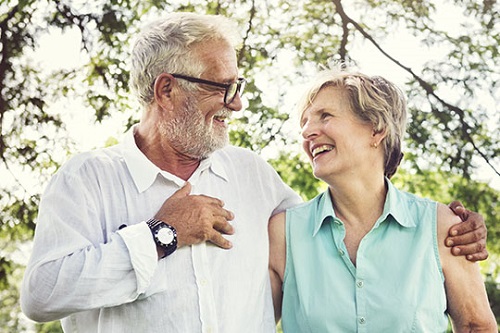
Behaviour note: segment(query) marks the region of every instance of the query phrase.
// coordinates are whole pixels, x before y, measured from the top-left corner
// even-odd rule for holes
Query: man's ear
[[[155,102],[164,108],[171,104],[171,95],[173,87],[175,83],[175,78],[171,74],[165,73],[161,73],[155,80],[153,89],[154,91],[154,98]]]

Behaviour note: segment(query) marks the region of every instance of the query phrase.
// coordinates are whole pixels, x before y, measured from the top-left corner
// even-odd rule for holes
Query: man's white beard
[[[171,146],[181,153],[200,160],[206,158],[213,152],[226,146],[229,142],[228,134],[225,128],[218,126],[214,126],[213,122],[207,125],[204,116],[198,108],[196,99],[191,95],[188,96],[183,109],[177,111],[177,115],[175,119],[168,122],[162,122],[160,125],[162,136]],[[228,117],[231,111],[224,110]]]

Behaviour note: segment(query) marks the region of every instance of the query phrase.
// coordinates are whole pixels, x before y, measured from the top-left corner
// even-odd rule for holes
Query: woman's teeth
[[[313,149],[312,152],[311,151],[313,157],[316,157],[317,155],[322,153],[326,151],[330,151],[333,150],[334,147],[330,145],[321,145],[323,146],[319,146]]]

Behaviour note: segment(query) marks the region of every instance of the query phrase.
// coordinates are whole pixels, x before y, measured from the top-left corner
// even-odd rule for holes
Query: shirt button
[[[358,289],[359,288],[363,288],[364,284],[363,281],[358,281],[357,284]]]
[[[359,319],[359,323],[361,324],[365,324],[366,322],[365,318],[364,317],[360,317]]]
[[[344,254],[345,254],[343,250],[339,249],[338,252],[340,256],[344,256]]]

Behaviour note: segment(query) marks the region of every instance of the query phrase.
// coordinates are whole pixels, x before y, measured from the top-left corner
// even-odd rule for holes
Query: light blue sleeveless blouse
[[[443,275],[440,262],[437,243],[437,203],[397,190],[387,179],[388,191],[383,213],[369,233],[362,240],[358,248],[356,268],[351,262],[344,243],[345,229],[343,223],[335,216],[329,191],[324,192],[313,200],[286,211],[286,236],[287,242],[286,265],[283,289],[282,325],[284,333],[365,332],[445,332],[448,325],[447,306]]]

